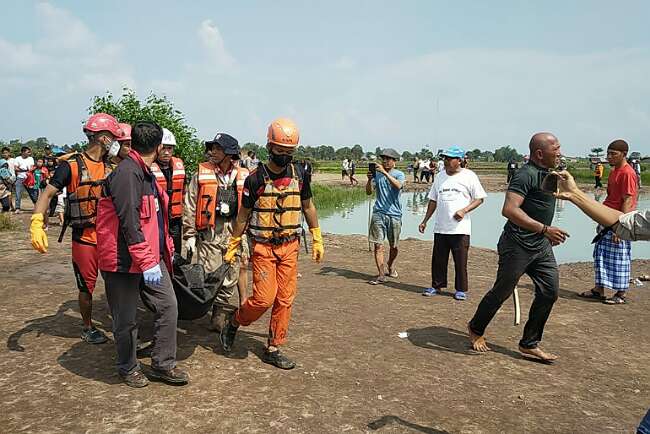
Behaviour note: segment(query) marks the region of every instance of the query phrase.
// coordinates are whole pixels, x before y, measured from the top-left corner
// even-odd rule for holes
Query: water
[[[595,235],[596,224],[587,217],[573,204],[557,200],[553,225],[562,228],[570,234],[570,238],[563,244],[554,249],[557,261],[562,263],[592,260],[593,247],[590,243]],[[505,192],[489,193],[483,204],[471,213],[472,223],[471,245],[481,247],[495,249],[505,221],[501,213]],[[320,224],[324,232],[339,234],[367,234],[369,205],[370,201],[368,200],[354,206],[321,212]],[[435,214],[429,222],[425,234],[419,234],[418,226],[425,214],[428,202],[427,193],[423,192],[402,193],[401,198],[403,212],[401,239],[413,238],[433,240],[433,221]],[[650,259],[650,242],[637,242],[632,244],[632,255],[634,259]],[[650,197],[646,196],[639,199],[638,209],[650,209]]]

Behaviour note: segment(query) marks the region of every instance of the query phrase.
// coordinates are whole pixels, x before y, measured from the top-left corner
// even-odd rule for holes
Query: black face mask
[[[272,152],[270,152],[270,160],[275,164],[278,166],[283,168],[289,165],[292,161],[292,155],[284,155],[276,154]]]

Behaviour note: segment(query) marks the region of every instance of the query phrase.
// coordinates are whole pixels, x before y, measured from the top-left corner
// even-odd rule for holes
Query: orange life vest
[[[170,218],[178,218],[182,217],[183,211],[183,199],[185,180],[185,173],[183,161],[180,158],[172,157],[170,163],[172,170],[171,189],[168,188],[166,178],[158,165],[155,161],[150,167],[151,171],[156,178],[158,184],[162,189],[168,193],[170,206]]]
[[[263,164],[258,170],[264,170],[265,189],[257,200],[252,211],[248,232],[257,242],[280,243],[301,237],[303,231],[301,221],[302,210],[300,192],[300,183],[296,169],[292,163],[292,179],[287,187],[277,187],[270,178]]]
[[[236,167],[232,169],[237,172],[229,187],[221,189],[222,193],[226,193],[232,188],[233,193],[236,192],[236,203],[228,203],[228,208],[236,206],[235,210],[230,209],[226,210],[221,208],[222,204],[219,198],[223,194],[220,194],[219,183],[216,172],[216,166],[209,162],[199,163],[197,176],[198,184],[198,194],[196,206],[196,218],[195,225],[197,230],[203,230],[215,226],[215,219],[218,212],[221,215],[225,214],[224,218],[231,218],[235,215],[237,210],[241,207],[241,203],[245,178],[250,174],[246,168]]]

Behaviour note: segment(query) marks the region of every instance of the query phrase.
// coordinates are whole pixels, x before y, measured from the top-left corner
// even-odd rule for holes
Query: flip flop
[[[626,300],[625,297],[621,297],[617,295],[615,295],[610,298],[603,300],[603,303],[606,304],[611,305],[626,304]]]
[[[578,297],[603,301],[606,300],[606,297],[593,289],[590,289],[592,290],[581,292],[583,293],[577,293]]]
[[[398,278],[399,276],[396,270],[391,270],[393,271],[389,271],[388,277],[393,278]]]
[[[385,283],[386,281],[385,276],[381,276],[368,282],[368,284],[373,285],[380,285]]]

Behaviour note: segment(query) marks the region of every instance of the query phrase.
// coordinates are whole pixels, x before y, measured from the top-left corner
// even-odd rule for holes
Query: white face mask
[[[113,141],[112,141],[110,145],[107,146],[108,152],[108,156],[112,158],[113,157],[117,156],[120,150],[121,146],[119,142],[115,140]]]

